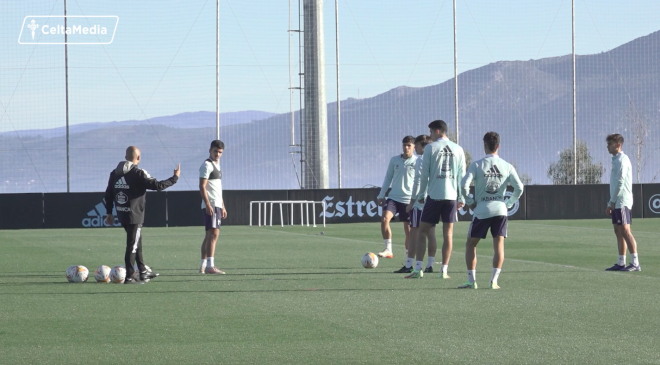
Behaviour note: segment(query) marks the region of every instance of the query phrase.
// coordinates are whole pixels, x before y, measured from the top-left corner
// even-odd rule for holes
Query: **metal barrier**
[[[290,213],[291,215],[289,225],[293,226],[294,214],[294,204],[300,204],[300,225],[304,226],[304,218],[307,217],[307,226],[310,226],[309,221],[309,206],[312,205],[312,226],[316,228],[316,224],[315,220],[316,216],[315,204],[321,204],[324,212],[326,209],[326,205],[325,201],[293,200],[276,200],[274,201],[250,201],[250,226],[253,226],[253,205],[258,203],[258,226],[262,226],[262,210],[263,212],[263,224],[265,227],[267,220],[267,212],[270,211],[270,221],[269,225],[272,226],[273,216],[273,205],[279,204],[280,219],[281,227],[284,227],[283,212],[283,204],[290,204]],[[326,227],[326,218],[324,213],[323,215],[323,227]],[[267,208],[270,204],[270,209]]]

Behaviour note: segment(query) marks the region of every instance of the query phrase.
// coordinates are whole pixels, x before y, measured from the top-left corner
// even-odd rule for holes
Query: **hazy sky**
[[[116,35],[111,45],[69,45],[69,102],[71,123],[141,119],[199,110],[215,111],[215,64],[216,0],[162,1],[130,1],[68,0],[68,15],[117,15],[119,19]],[[417,87],[437,84],[453,77],[453,20],[451,0],[339,0],[339,18],[341,97],[371,97],[400,85]],[[220,0],[220,111],[260,110],[281,113],[289,111],[289,0]],[[457,0],[459,73],[500,60],[525,60],[571,54],[571,0]],[[31,15],[62,15],[63,0],[23,1],[5,0],[0,3],[0,132],[27,129],[64,126],[64,46],[50,45],[20,45],[17,41],[24,18]],[[576,0],[576,53],[583,54],[603,52],[659,29],[660,0]],[[334,1],[325,1],[325,45],[327,101],[336,101]],[[293,33],[293,75],[298,73],[297,33]],[[293,1],[293,28],[298,29],[297,1]],[[293,108],[298,108],[296,93]]]

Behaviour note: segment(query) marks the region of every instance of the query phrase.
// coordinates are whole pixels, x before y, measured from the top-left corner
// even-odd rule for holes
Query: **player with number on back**
[[[403,222],[405,237],[405,246],[407,251],[409,243],[409,234],[410,228],[408,220],[408,214],[406,211],[406,205],[410,202],[415,171],[415,163],[417,158],[413,153],[415,137],[411,136],[406,136],[402,141],[402,147],[403,153],[393,157],[390,160],[383,184],[377,198],[379,206],[384,204],[383,216],[381,222],[381,231],[384,242],[384,248],[382,252],[378,253],[378,257],[389,258],[393,258],[392,243],[392,234],[390,226],[391,219],[398,213],[400,222]],[[385,201],[385,194],[390,186],[392,188],[388,195],[388,199]]]
[[[476,276],[476,247],[480,239],[485,239],[489,230],[493,238],[494,255],[492,264],[491,289],[500,289],[497,282],[500,274],[504,258],[504,240],[507,236],[508,211],[518,200],[522,194],[524,188],[514,167],[499,157],[500,138],[497,132],[488,132],[483,137],[485,157],[472,163],[462,181],[462,191],[469,206],[476,205],[473,209],[473,218],[468,230],[465,255],[468,274],[468,281],[458,289],[477,289]],[[474,180],[475,188],[474,199],[468,197],[470,185]],[[513,192],[510,198],[506,200],[506,191],[509,184],[513,187]]]
[[[617,264],[605,270],[608,271],[641,271],[641,267],[639,263],[636,241],[632,234],[630,226],[632,222],[631,209],[633,204],[632,185],[632,168],[631,163],[628,157],[622,150],[622,146],[624,142],[623,136],[616,134],[611,134],[606,137],[608,151],[612,156],[612,165],[610,181],[610,198],[606,210],[606,214],[611,216],[615,234],[617,239],[619,254],[619,258]],[[625,266],[626,246],[630,252],[630,265]]]
[[[426,249],[426,243],[425,238],[436,224],[442,221],[443,225],[442,268],[439,276],[444,279],[448,279],[447,269],[452,249],[453,223],[458,221],[457,210],[464,205],[462,196],[460,192],[460,183],[465,171],[465,153],[461,146],[447,139],[447,124],[441,120],[435,120],[428,125],[431,139],[435,141],[424,148],[419,193],[413,198],[425,205],[421,215],[416,246],[416,261],[414,270],[405,278],[423,278],[423,260]]]

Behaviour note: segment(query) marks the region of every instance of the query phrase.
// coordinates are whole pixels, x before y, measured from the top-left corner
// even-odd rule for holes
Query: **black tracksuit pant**
[[[134,265],[137,260],[137,265],[140,272],[144,272],[146,270],[142,254],[142,237],[141,232],[142,228],[142,224],[122,224],[122,226],[126,232],[127,236],[126,243],[125,260],[126,274],[126,278],[132,278],[134,273]]]

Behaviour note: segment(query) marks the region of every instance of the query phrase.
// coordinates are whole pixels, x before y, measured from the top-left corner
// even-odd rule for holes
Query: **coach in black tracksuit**
[[[134,265],[136,261],[140,273],[139,278],[141,282],[149,278],[142,255],[142,244],[141,229],[144,221],[146,190],[153,190],[161,191],[175,184],[180,174],[180,164],[174,172],[174,176],[162,181],[158,181],[143,170],[138,167],[140,160],[140,150],[134,146],[129,146],[126,151],[126,161],[120,162],[117,167],[110,174],[105,196],[105,205],[107,213],[106,222],[113,222],[113,204],[115,205],[119,221],[127,234],[125,258],[126,276],[125,283],[133,283]]]

